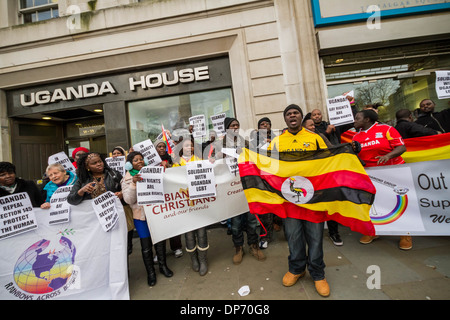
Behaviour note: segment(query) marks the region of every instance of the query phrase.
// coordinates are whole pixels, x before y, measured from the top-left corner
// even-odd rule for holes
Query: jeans
[[[315,223],[303,220],[291,218],[285,218],[284,223],[285,235],[288,242],[289,250],[290,254],[288,258],[289,264],[289,271],[293,274],[299,274],[303,272],[307,266],[312,279],[315,281],[321,280],[325,278],[325,271],[324,273],[325,264],[323,260],[323,235],[324,223]]]
[[[244,236],[243,232],[246,231],[247,235],[247,241],[249,245],[258,243],[258,235],[256,230],[258,223],[256,217],[248,212],[247,212],[231,218],[231,222],[232,240],[235,246],[243,246],[244,242]]]

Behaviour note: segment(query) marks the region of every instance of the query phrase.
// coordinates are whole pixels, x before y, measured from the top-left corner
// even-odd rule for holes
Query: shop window
[[[41,21],[59,17],[58,4],[58,0],[20,0],[20,12],[23,16],[23,22],[26,23]]]
[[[436,43],[432,44],[398,47],[393,48],[349,53],[322,57],[324,62],[328,93],[329,98],[341,95],[348,92],[353,91],[356,104],[360,110],[367,104],[379,104],[378,112],[380,121],[395,126],[395,112],[401,109],[408,109],[412,111],[418,108],[420,101],[424,99],[432,99],[436,104],[435,111],[440,111],[450,107],[448,99],[438,99],[435,88],[435,70],[450,70],[450,45],[446,43]]]
[[[214,90],[152,99],[128,103],[130,133],[132,145],[148,139],[155,141],[156,137],[161,133],[161,124],[167,130],[172,132],[177,129],[188,129],[189,125],[189,118],[196,115],[205,115],[208,131],[214,129],[210,117],[219,114],[224,113],[229,117],[234,117],[234,109],[231,89],[226,89]]]

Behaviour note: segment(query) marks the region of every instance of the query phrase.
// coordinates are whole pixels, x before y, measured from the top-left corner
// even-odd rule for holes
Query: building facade
[[[275,129],[285,127],[282,112],[289,103],[297,103],[306,113],[318,107],[326,116],[326,99],[354,90],[357,103],[380,102],[386,108],[379,113],[386,121],[392,120],[392,113],[401,105],[412,109],[420,97],[433,96],[434,70],[450,70],[449,56],[450,48],[449,2],[445,1],[403,1],[388,1],[378,4],[381,28],[377,28],[375,15],[367,12],[367,1],[345,0],[345,6],[335,6],[336,1],[302,0],[159,0],[58,0],[9,0],[0,2],[0,119],[1,123],[0,160],[15,162],[20,176],[27,179],[39,179],[46,168],[48,155],[64,151],[70,156],[73,149],[83,146],[106,155],[117,145],[127,148],[147,138],[154,139],[161,131],[161,125],[170,130],[188,126],[188,117],[204,114],[211,129],[210,117],[221,113],[238,118],[243,129],[255,128],[260,117],[269,116]],[[439,101],[439,108],[444,108],[446,101]]]

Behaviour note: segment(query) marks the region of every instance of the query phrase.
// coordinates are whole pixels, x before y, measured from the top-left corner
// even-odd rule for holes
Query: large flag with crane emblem
[[[282,218],[288,217],[306,220],[313,222],[335,221],[365,235],[375,235],[375,230],[369,215],[370,208],[373,203],[376,190],[360,161],[353,151],[350,144],[343,144],[338,146],[314,151],[286,152],[275,152],[259,153],[244,148],[238,160],[241,179],[251,214],[258,214],[273,213]]]

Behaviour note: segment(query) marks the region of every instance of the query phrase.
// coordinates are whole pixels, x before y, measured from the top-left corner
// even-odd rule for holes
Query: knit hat
[[[224,120],[224,125],[225,129],[228,129],[232,122],[235,121],[239,122],[236,118],[226,117]]]
[[[303,118],[303,113],[301,109],[298,105],[292,104],[291,105],[287,106],[283,112],[283,116],[285,117],[287,112],[292,109],[295,109],[299,111]]]
[[[162,139],[159,139],[157,140],[153,143],[155,148],[161,143],[163,143],[167,146],[166,142]]]
[[[271,121],[268,117],[265,117],[261,118],[258,122],[258,126],[257,124],[258,130],[260,125],[260,124],[265,121],[266,122],[268,122],[271,126]]]
[[[72,153],[72,158],[76,159],[75,158],[75,155],[80,151],[84,151],[85,153],[89,153],[89,150],[87,148],[81,147],[77,147],[79,148],[74,149]]]

